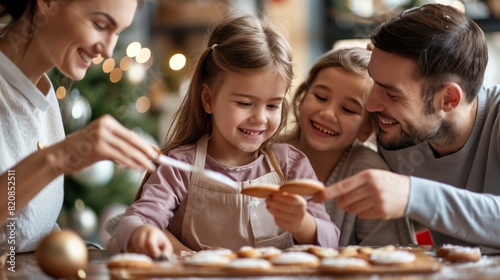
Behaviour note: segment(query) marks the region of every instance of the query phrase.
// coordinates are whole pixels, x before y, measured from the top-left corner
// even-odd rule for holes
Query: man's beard
[[[431,141],[443,144],[450,144],[458,137],[459,133],[456,131],[451,123],[442,119],[438,119],[437,121],[431,122],[427,122],[429,126],[421,126],[424,128],[418,128],[412,124],[407,124],[407,129],[401,129],[399,137],[392,137],[392,139],[388,139],[385,137],[387,133],[381,129],[377,129],[377,140],[380,146],[387,150],[398,150],[410,147],[426,141]]]

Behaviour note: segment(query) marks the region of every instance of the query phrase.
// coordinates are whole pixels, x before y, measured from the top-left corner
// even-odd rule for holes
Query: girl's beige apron
[[[191,174],[191,184],[188,191],[186,208],[183,221],[181,242],[193,250],[201,250],[216,247],[237,250],[243,246],[263,247],[272,246],[282,249],[293,246],[293,239],[290,233],[282,230],[275,224],[273,216],[267,211],[265,200],[240,194],[241,189],[253,184],[264,183],[280,184],[280,178],[266,155],[265,159],[271,170],[270,172],[256,179],[241,182],[238,190],[206,179],[196,173]],[[197,145],[194,165],[198,168],[204,168],[208,141],[201,140]]]

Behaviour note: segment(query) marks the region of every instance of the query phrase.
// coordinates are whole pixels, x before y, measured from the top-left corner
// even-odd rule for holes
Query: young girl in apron
[[[275,193],[265,200],[239,194],[247,186],[262,183],[280,184],[290,179],[316,179],[316,175],[305,155],[290,145],[273,143],[285,124],[288,111],[285,94],[289,92],[293,74],[293,63],[289,43],[264,19],[244,15],[231,17],[215,26],[197,65],[186,96],[170,128],[162,153],[201,168],[219,172],[239,183],[237,188],[225,186],[191,173],[180,170],[168,165],[160,165],[157,170],[147,176],[135,200],[117,226],[117,242],[121,249],[157,256],[172,243],[175,250],[201,250],[209,248],[225,248],[236,250],[243,246],[288,248],[294,244],[313,244],[336,248],[339,238],[338,228],[330,221],[323,204],[308,202],[301,196],[281,193]]]

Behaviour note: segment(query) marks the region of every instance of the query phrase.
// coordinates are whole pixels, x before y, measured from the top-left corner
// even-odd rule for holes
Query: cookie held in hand
[[[279,191],[279,185],[269,184],[261,184],[257,185],[253,185],[246,187],[240,191],[242,192],[240,193],[247,195],[259,198],[266,198],[271,194],[275,192]]]
[[[296,179],[294,180],[290,180],[286,182],[280,186],[280,191],[305,196],[311,196],[315,194],[320,191],[322,191],[325,189],[325,185],[321,182],[316,180],[308,179]]]

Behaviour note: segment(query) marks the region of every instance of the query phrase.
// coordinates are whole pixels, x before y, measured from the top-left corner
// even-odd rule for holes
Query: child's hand
[[[307,211],[307,202],[302,196],[280,192],[275,192],[269,196],[266,200],[268,210],[274,217],[276,224],[282,229],[290,232],[295,240],[300,244],[316,244],[317,225],[315,219]]]
[[[127,250],[131,252],[146,254],[147,255],[154,258],[160,258],[165,255],[168,256],[172,254],[173,250],[172,244],[163,231],[156,227],[152,225],[148,224],[141,226],[133,231],[128,242]]]
[[[267,206],[268,211],[273,215],[276,223],[281,229],[288,231],[293,234],[302,231],[305,223],[306,217],[308,215],[307,211],[307,204],[306,200],[302,197],[298,195],[280,192],[275,192],[269,196],[266,200]]]

